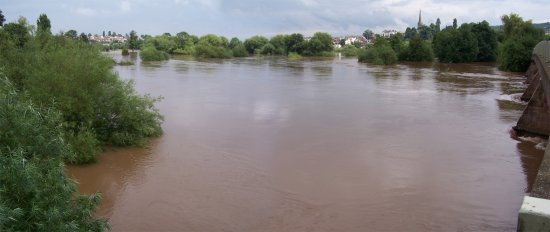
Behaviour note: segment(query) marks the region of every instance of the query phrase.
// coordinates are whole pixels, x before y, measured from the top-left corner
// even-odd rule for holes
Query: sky
[[[301,33],[307,36],[319,31],[330,33],[334,36],[359,35],[367,28],[379,33],[386,29],[395,29],[402,32],[408,27],[416,26],[420,10],[422,10],[422,21],[426,24],[433,23],[440,17],[443,26],[452,24],[453,18],[457,19],[459,23],[487,21],[492,25],[499,25],[501,16],[505,14],[516,13],[525,19],[538,23],[550,21],[550,2],[546,0],[488,0],[482,1],[460,0],[288,0],[74,0],[0,0],[0,7],[8,22],[16,21],[21,15],[33,24],[41,13],[46,13],[52,24],[52,32],[56,33],[72,29],[81,32],[101,35],[103,31],[112,31],[123,35],[134,29],[139,34],[157,35],[167,32],[174,34],[183,31],[200,36],[211,33],[228,37],[248,38],[253,35],[261,35],[269,37],[278,34]]]

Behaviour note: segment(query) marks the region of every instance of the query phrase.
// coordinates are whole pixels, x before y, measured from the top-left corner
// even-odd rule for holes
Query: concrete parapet
[[[524,232],[545,232],[550,231],[550,200],[531,197],[525,195],[524,200],[519,213],[518,226],[517,231]]]

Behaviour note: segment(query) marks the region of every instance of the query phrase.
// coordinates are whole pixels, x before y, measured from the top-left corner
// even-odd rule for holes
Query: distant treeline
[[[220,58],[243,57],[256,54],[269,55],[282,55],[286,56],[290,54],[294,55],[311,56],[334,56],[332,41],[332,37],[328,33],[318,32],[306,40],[302,34],[296,33],[288,35],[277,35],[269,39],[263,36],[253,36],[243,41],[241,41],[236,37],[229,40],[222,36],[210,34],[199,37],[184,32],[180,32],[173,36],[168,33],[156,36],[146,36],[142,43],[136,42],[136,47],[130,46],[131,49],[141,48],[140,56],[145,61],[168,59],[168,54],[176,54],[192,56],[200,58]],[[133,43],[132,38],[129,43]]]
[[[545,39],[544,30],[535,27],[531,21],[524,21],[518,14],[502,15],[503,26],[496,29],[484,21],[477,23],[464,23],[459,28],[455,18],[453,25],[440,30],[438,25],[423,26],[419,29],[413,28],[407,28],[405,35],[398,33],[387,39],[380,37],[376,38],[373,46],[359,52],[359,61],[383,64],[393,64],[399,61],[431,61],[436,57],[440,62],[449,63],[482,62],[492,62],[497,61],[502,70],[521,72],[526,70],[529,64],[533,48],[539,42]]]

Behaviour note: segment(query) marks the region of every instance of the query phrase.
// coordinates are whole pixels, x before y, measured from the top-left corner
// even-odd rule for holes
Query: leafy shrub
[[[359,50],[356,46],[350,45],[345,45],[341,50],[342,54],[347,57],[354,57],[358,55]]]
[[[36,46],[34,39],[22,50],[8,50],[0,54],[0,64],[10,64],[5,66],[9,73],[20,73],[16,80],[20,82],[19,88],[27,93],[28,98],[41,107],[55,109],[61,113],[65,138],[75,150],[76,157],[67,158],[68,161],[78,163],[93,161],[93,157],[99,152],[98,146],[103,144],[122,145],[143,145],[148,137],[162,134],[161,126],[162,117],[154,107],[155,99],[148,96],[140,96],[133,89],[132,83],[121,81],[111,69],[113,65],[112,59],[102,56],[99,51],[90,46],[79,41],[71,40],[61,37],[54,37],[45,44]],[[7,57],[13,57],[8,54],[19,54],[19,62],[10,61]]]
[[[121,53],[123,56],[127,56],[130,55],[128,49],[127,48],[123,48],[121,51]]]
[[[358,58],[359,62],[363,62],[372,63],[380,65],[387,65],[396,64],[397,62],[397,55],[389,45],[386,45],[382,46],[375,46],[371,48],[363,49],[362,50],[359,54]]]
[[[0,77],[0,141],[0,186],[0,231],[103,231],[108,229],[107,221],[93,218],[93,211],[101,199],[99,193],[88,196],[75,196],[75,185],[64,173],[63,160],[72,156],[71,147],[64,142],[61,115],[53,109],[41,110],[29,102],[21,99],[9,81],[4,77]]]
[[[239,44],[232,48],[232,55],[235,57],[244,57],[248,56],[248,51],[247,53],[246,49],[243,44]]]
[[[151,46],[146,46],[142,48],[140,53],[140,57],[142,60],[143,61],[160,61],[167,60],[170,58],[169,57],[168,53],[156,49],[155,47]]]

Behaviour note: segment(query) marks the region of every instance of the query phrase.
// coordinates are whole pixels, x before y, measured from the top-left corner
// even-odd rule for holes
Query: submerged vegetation
[[[99,50],[77,36],[52,35],[49,18],[43,14],[38,19],[35,34],[30,33],[34,27],[23,18],[16,22],[7,23],[0,28],[0,131],[0,180],[0,231],[102,231],[108,228],[106,221],[93,218],[93,211],[101,199],[98,194],[87,196],[75,196],[75,185],[64,173],[64,162],[80,164],[93,162],[104,145],[129,146],[141,146],[146,144],[149,137],[161,135],[162,117],[153,104],[159,99],[139,95],[135,92],[132,82],[122,81],[112,70],[114,63],[111,58],[101,55]]]

